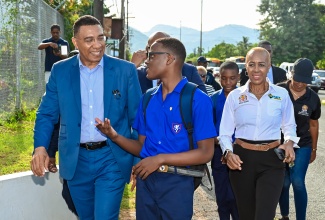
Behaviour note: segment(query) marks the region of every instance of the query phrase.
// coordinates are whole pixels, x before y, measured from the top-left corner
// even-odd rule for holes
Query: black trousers
[[[53,130],[49,146],[47,152],[50,158],[55,158],[56,154],[56,153],[58,150],[58,141],[59,137],[60,123],[60,119],[57,124],[54,125],[54,130]]]
[[[231,170],[229,174],[230,180],[235,196],[240,220],[274,220],[276,209],[282,189],[285,172],[285,165],[276,155],[273,149],[266,151],[255,151],[242,148],[240,145],[234,144],[234,153],[238,155],[243,162],[241,171],[237,170]]]

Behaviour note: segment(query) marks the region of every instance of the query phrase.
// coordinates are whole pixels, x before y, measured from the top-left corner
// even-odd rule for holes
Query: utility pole
[[[122,38],[119,45],[119,58],[122,59],[126,59],[125,46],[125,13],[124,0],[121,0],[121,12],[122,26],[121,24],[122,32]]]
[[[129,44],[129,10],[128,12],[129,6],[129,2],[130,1],[126,0],[127,1],[126,6],[127,4],[126,9],[127,9],[126,16],[126,26],[127,40],[127,44]]]
[[[104,16],[103,12],[104,0],[94,0],[94,4],[93,2],[94,8],[93,6],[94,10],[94,17],[96,17],[101,23],[103,26],[103,20]]]
[[[181,20],[180,23],[180,42],[181,40],[181,26],[182,28],[181,24]]]
[[[201,22],[200,37],[200,46],[199,55],[202,56],[202,16],[203,12],[202,14],[203,10],[203,0],[201,0]]]

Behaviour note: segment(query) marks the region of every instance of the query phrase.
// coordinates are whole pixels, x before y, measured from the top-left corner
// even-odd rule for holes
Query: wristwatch
[[[231,150],[227,149],[226,149],[223,154],[221,158],[221,159],[222,164],[227,164],[227,157],[229,152],[233,152]]]
[[[228,149],[226,149],[223,154],[223,158],[226,159],[227,159],[228,153],[231,152],[232,154],[232,151]]]

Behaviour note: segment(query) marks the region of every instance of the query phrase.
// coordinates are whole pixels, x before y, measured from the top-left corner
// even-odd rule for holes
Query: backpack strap
[[[151,88],[147,90],[145,94],[143,95],[142,106],[144,117],[144,121],[146,124],[146,109],[148,105],[150,100],[152,97],[153,92],[155,92],[158,88],[158,86]]]
[[[194,150],[193,135],[193,128],[192,113],[193,99],[195,91],[196,90],[198,86],[196,84],[189,82],[187,82],[181,91],[179,104],[180,108],[181,118],[182,116],[182,121],[188,133],[188,138],[189,142],[190,150]],[[206,186],[210,192],[212,189],[212,184],[211,175],[208,167],[207,164],[202,164],[204,165],[200,165],[196,166],[197,168],[202,170],[202,169],[206,171],[210,184],[210,188]],[[202,182],[200,183],[204,186],[205,186]]]
[[[192,112],[192,108],[194,93],[197,87],[199,87],[195,84],[190,82],[187,82],[182,89],[180,94],[180,98],[179,102],[181,117],[182,117],[182,121],[188,134],[188,138],[190,147],[190,150],[194,149],[193,140],[192,133],[193,135],[193,129]]]

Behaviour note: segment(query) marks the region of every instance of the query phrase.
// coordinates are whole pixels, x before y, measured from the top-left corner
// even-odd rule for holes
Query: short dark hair
[[[235,62],[231,61],[227,61],[225,62],[224,62],[221,64],[219,72],[221,73],[223,70],[227,69],[236,70],[239,74],[239,68],[237,64]]]
[[[261,47],[263,45],[271,45],[272,47],[272,45],[269,41],[265,40],[263,40],[259,42],[258,46]]]
[[[99,20],[96,18],[90,15],[86,15],[82,16],[78,19],[75,22],[73,26],[73,32],[75,37],[77,35],[79,31],[81,26],[85,26],[100,25],[102,28],[102,26]]]
[[[185,47],[181,41],[175,38],[169,37],[164,37],[166,38],[161,38],[155,41],[158,43],[162,44],[163,47],[171,51],[172,51],[173,55],[179,58],[183,64],[185,61],[186,55],[186,51]]]
[[[60,32],[60,26],[57,24],[53,24],[50,29],[52,32],[53,30],[54,29],[58,29]]]

